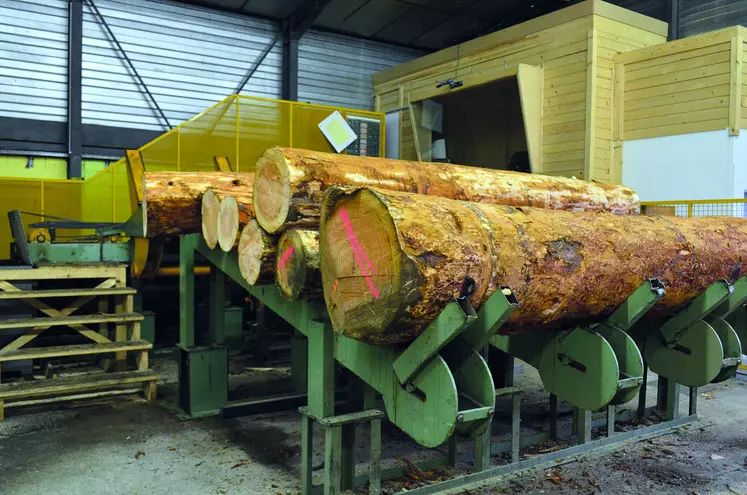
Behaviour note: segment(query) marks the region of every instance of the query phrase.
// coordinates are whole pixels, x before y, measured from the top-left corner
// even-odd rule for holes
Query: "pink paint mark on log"
[[[294,252],[294,246],[290,246],[283,254],[278,264],[278,270],[282,270],[285,265],[293,254]]]
[[[372,263],[366,254],[357,236],[353,230],[350,220],[345,209],[341,207],[340,212],[340,216],[343,222],[353,253],[355,260],[365,279],[369,289],[376,300],[380,295],[373,283],[370,277],[374,272]],[[364,265],[364,261],[368,268],[368,271]]]

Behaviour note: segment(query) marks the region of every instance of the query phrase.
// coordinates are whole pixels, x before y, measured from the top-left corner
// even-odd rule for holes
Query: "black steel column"
[[[299,42],[295,32],[293,18],[290,18],[283,21],[283,41],[282,64],[282,99],[286,100],[297,101],[298,97],[298,44]]]
[[[680,8],[680,0],[666,0],[666,20],[668,23],[668,41],[679,39],[679,30]]]
[[[68,161],[67,174],[68,178],[82,178],[82,45],[82,0],[69,0],[68,51],[68,82],[67,143]]]

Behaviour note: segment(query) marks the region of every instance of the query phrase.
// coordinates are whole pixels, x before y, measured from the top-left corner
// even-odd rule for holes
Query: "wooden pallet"
[[[0,320],[0,335],[9,330],[23,328],[25,332],[0,349],[0,364],[12,361],[83,357],[98,355],[113,355],[113,372],[81,375],[70,377],[12,383],[0,383],[0,420],[4,419],[4,406],[35,399],[54,397],[54,400],[74,399],[84,395],[94,397],[109,390],[133,385],[141,387],[147,400],[155,401],[158,376],[148,368],[148,354],[152,344],[140,338],[140,326],[143,316],[133,311],[135,290],[126,286],[126,265],[102,265],[79,266],[50,265],[32,269],[0,269],[0,300],[20,300],[44,315],[39,317]],[[57,327],[71,328],[93,342],[85,344],[32,347],[39,335]],[[13,284],[20,281],[66,280],[95,281],[97,286],[59,289],[23,290]],[[91,314],[77,314],[86,304],[98,299],[98,312]],[[135,354],[135,370],[127,371],[127,353]],[[71,300],[60,309],[59,300],[64,298]],[[58,300],[57,308],[46,301],[51,299]],[[114,300],[114,312],[109,311],[110,299]],[[109,332],[109,325],[114,326],[113,337]]]

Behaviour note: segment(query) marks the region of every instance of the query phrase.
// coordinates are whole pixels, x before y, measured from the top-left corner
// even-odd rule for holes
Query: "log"
[[[241,274],[249,285],[255,285],[273,282],[275,274],[275,256],[277,241],[277,237],[267,234],[259,225],[255,219],[251,219],[242,230],[238,248],[238,262]]]
[[[296,229],[286,229],[280,237],[278,242],[276,254],[276,283],[281,294],[285,297],[292,300],[303,298],[312,298],[321,296],[322,292],[321,281],[319,269],[319,231]]]
[[[216,247],[218,240],[218,218],[220,206],[220,200],[215,192],[209,189],[203,193],[201,201],[201,230],[206,243],[212,250]]]
[[[225,196],[220,202],[217,220],[217,237],[220,248],[225,252],[230,252],[239,237],[239,207],[235,199],[231,196]]]
[[[325,153],[298,149],[276,148],[267,149],[258,162],[255,173],[254,194],[255,217],[266,231],[273,233],[292,226],[311,228],[318,226],[323,194],[328,187],[352,185],[431,195],[462,200],[520,206],[531,206],[579,211],[596,211],[603,210],[621,214],[638,214],[640,210],[639,198],[632,189],[622,186],[593,183],[570,178],[546,176],[441,163],[418,162]]]
[[[150,237],[164,235],[173,236],[192,233],[199,233],[201,229],[201,196],[209,189],[213,190],[220,200],[227,195],[233,196],[242,208],[240,212],[240,223],[245,224],[253,214],[253,206],[252,197],[254,173],[197,172],[145,172],[144,198],[142,208],[144,216],[145,236]]]
[[[647,316],[656,317],[674,313],[719,279],[734,281],[747,270],[747,220],[729,217],[685,218],[611,215],[606,213],[584,213],[461,202],[436,197],[362,188],[332,188],[325,201],[320,242],[321,267],[324,295],[334,329],[347,336],[375,344],[405,343],[418,335],[453,298],[465,294],[477,309],[501,286],[509,286],[518,298],[520,305],[499,331],[508,334],[540,330],[563,330],[600,321],[609,315],[648,278],[659,277],[668,289],[666,295]]]

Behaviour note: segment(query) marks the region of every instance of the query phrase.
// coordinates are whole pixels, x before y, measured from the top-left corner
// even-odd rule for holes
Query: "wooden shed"
[[[667,23],[597,0],[588,0],[564,9],[420,58],[374,75],[376,110],[385,111],[401,108],[399,126],[399,157],[405,159],[440,160],[501,169],[521,169],[526,166],[536,173],[569,176],[609,182],[613,159],[613,100],[614,60],[618,54],[666,42]]]
[[[636,187],[643,200],[667,200],[675,198],[701,199],[747,197],[747,139],[740,129],[747,129],[747,91],[743,63],[747,30],[740,26],[727,28],[617,55],[614,60],[614,91],[616,96],[613,117],[613,161],[611,181]]]

